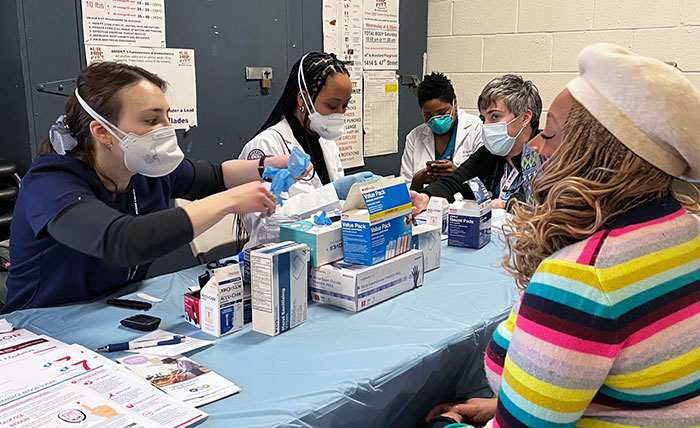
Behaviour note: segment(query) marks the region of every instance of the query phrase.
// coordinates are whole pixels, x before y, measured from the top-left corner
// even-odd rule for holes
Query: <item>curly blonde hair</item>
[[[543,260],[562,248],[590,237],[614,217],[646,202],[671,194],[691,212],[700,212],[699,198],[678,194],[670,188],[674,178],[655,167],[632,152],[615,137],[579,103],[574,101],[568,116],[561,145],[552,157],[546,162],[532,186],[535,203],[535,207],[519,204],[513,207],[513,216],[504,226],[506,250],[502,265],[514,278],[519,288],[525,289],[538,266]]]

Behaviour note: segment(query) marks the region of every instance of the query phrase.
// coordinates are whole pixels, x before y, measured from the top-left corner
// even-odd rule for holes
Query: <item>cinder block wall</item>
[[[428,20],[427,63],[426,72],[439,71],[446,73],[454,84],[460,106],[477,115],[476,100],[483,86],[496,75],[513,72],[533,81],[542,95],[545,112],[553,99],[576,73],[576,58],[579,51],[588,44],[605,41],[618,44],[640,54],[656,57],[664,61],[674,61],[700,89],[700,0],[501,0],[497,2],[473,0],[429,0]],[[541,122],[544,127],[544,115]]]

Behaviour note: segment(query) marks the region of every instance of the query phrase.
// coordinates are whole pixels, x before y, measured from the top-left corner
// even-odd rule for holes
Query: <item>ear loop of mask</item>
[[[302,126],[304,130],[304,138],[306,142],[308,147],[312,146],[307,137],[306,125],[306,121],[309,116],[311,112],[310,108],[306,101],[306,97],[304,93],[309,94],[308,88],[306,84],[304,75],[303,70],[303,63],[304,59],[309,55],[305,54],[300,60],[299,67],[297,75],[298,87],[302,97],[306,110]],[[308,178],[302,178],[301,181],[310,182],[315,177],[316,173],[315,167],[313,167],[312,175]],[[312,152],[310,153],[312,164],[315,165],[316,161]],[[302,81],[304,89],[302,91]],[[314,110],[315,113],[315,107]]]
[[[79,94],[77,87],[74,92],[76,98],[85,111],[95,120],[106,129],[113,136],[119,141],[120,141],[128,135],[122,131],[118,128],[110,123],[90,107],[82,98]],[[124,135],[121,139],[114,131],[113,133],[112,126]]]
[[[302,101],[303,101],[307,111],[305,118],[311,113],[311,109],[309,105],[306,100],[306,95],[310,97],[308,87],[306,83],[305,78],[303,71],[303,63],[304,59],[309,55],[305,54],[300,61],[297,77],[299,90],[305,92],[306,94],[302,93]],[[309,97],[310,104],[313,105],[313,103]],[[301,87],[303,82],[303,88]],[[316,111],[314,106],[314,112]]]

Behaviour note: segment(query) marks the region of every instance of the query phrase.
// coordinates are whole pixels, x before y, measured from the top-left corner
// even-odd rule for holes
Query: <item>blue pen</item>
[[[182,342],[186,339],[186,336],[177,335],[169,339],[162,340],[162,339],[139,340],[106,345],[95,350],[98,352],[114,352],[119,351],[140,349],[145,348],[166,345],[178,344]]]

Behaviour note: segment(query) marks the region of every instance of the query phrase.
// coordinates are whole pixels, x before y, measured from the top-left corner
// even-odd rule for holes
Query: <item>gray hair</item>
[[[497,101],[497,99],[502,98],[507,108],[517,117],[529,109],[533,115],[530,123],[533,135],[539,128],[539,121],[542,111],[542,101],[537,88],[531,81],[524,81],[521,76],[511,74],[507,74],[495,78],[486,85],[479,96],[478,101],[478,106],[479,110],[485,110]]]

